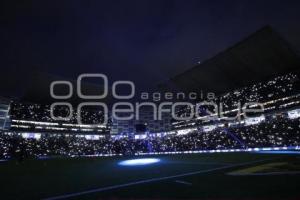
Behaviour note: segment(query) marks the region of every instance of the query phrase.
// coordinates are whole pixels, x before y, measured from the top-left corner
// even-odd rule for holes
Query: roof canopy
[[[275,76],[293,71],[299,69],[300,63],[299,58],[294,51],[290,48],[289,44],[285,41],[275,32],[267,25],[247,38],[224,51],[194,67],[172,78],[166,83],[159,86],[163,91],[170,91],[179,90],[185,92],[193,91],[198,92],[202,91],[207,92],[213,92],[217,94],[221,94],[239,88],[261,81],[267,80]]]

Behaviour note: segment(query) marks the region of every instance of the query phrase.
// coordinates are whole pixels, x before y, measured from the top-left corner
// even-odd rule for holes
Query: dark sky
[[[170,1],[157,0],[147,1],[143,0],[131,1],[127,0],[113,1],[39,1],[10,1],[2,2],[0,16],[0,43],[1,55],[0,59],[1,73],[1,88],[8,88],[14,92],[23,85],[22,76],[28,72],[35,70],[68,78],[75,79],[81,73],[104,73],[108,75],[110,80],[122,80],[126,79],[134,81],[140,90],[146,90],[185,70],[227,48],[263,26],[269,24],[286,38],[296,47],[300,47],[300,29],[299,25],[300,13],[300,1],[264,1],[260,0],[254,1],[237,0],[233,1],[208,0]]]

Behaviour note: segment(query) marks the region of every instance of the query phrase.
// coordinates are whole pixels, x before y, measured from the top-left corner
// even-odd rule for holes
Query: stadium
[[[17,53],[2,53],[6,58],[1,63],[11,67],[1,69],[0,106],[0,155],[1,199],[42,199],[46,200],[67,199],[223,199],[299,199],[300,161],[300,55],[295,42],[276,30],[279,26],[268,25],[257,27],[249,33],[236,38],[222,50],[214,51],[211,55],[194,65],[179,67],[176,73],[168,73],[163,79],[164,67],[156,68],[146,64],[142,69],[131,68],[124,63],[125,73],[121,67],[108,72],[106,68],[86,68],[82,65],[105,63],[94,58],[93,62],[84,58],[82,51],[78,57],[64,52],[63,57],[58,56],[60,63],[66,63],[69,57],[75,60],[73,69],[71,65],[55,69],[47,66],[56,62],[31,48],[21,54],[33,56],[25,59]],[[62,44],[51,31],[22,12],[28,13],[27,7],[23,5],[19,7],[22,16],[28,20],[30,33],[38,27],[40,32],[34,34],[55,37],[54,44]],[[33,16],[37,15],[48,20],[44,23],[56,23],[47,7],[33,3],[30,7],[34,5],[46,12],[31,10]],[[165,36],[151,38],[149,43],[164,43],[161,47],[165,51],[169,30]],[[86,17],[92,15],[103,5],[95,2],[95,7],[87,5]],[[144,59],[141,52],[134,50],[131,58],[137,63]],[[115,38],[130,51],[132,44],[126,46],[121,36],[112,31]],[[114,63],[125,57],[110,58],[105,52],[104,60]],[[40,67],[35,68],[25,67],[22,62],[40,63]],[[10,14],[3,18],[18,27],[20,26]],[[173,59],[179,62],[186,54],[182,52]],[[69,49],[80,47],[90,49],[79,42]],[[55,47],[51,54],[55,57],[61,51]],[[5,7],[12,12],[15,5],[8,3]],[[287,10],[300,7],[283,4]],[[154,86],[150,89],[145,82],[149,79]],[[105,41],[114,43],[108,39],[113,36],[104,34]],[[87,38],[94,37],[92,33],[100,31],[92,29]],[[55,29],[58,35],[68,33],[67,29],[61,32]],[[188,10],[195,14],[194,6],[190,5]],[[16,43],[9,43],[12,52],[15,47]],[[178,49],[181,43],[171,41]],[[59,4],[51,5],[55,10],[59,8]],[[115,26],[122,28],[123,20]],[[86,69],[90,69],[94,73],[86,73]],[[139,45],[143,43],[136,35]],[[33,47],[35,39],[30,38]],[[142,17],[148,14],[137,13]],[[166,54],[161,53],[157,60]],[[121,3],[118,7],[127,7]],[[39,59],[33,55],[42,55]],[[125,84],[125,89],[119,85]],[[123,46],[116,45],[123,50]],[[130,77],[137,78],[131,81]],[[65,17],[69,15],[60,13]]]

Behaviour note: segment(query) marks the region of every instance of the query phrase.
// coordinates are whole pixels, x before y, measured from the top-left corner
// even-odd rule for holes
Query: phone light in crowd
[[[288,117],[291,119],[295,119],[300,118],[300,109],[298,109],[294,110],[288,111]]]
[[[22,138],[27,139],[35,139],[39,140],[41,138],[41,134],[39,133],[22,133]]]
[[[263,115],[259,117],[246,118],[245,121],[245,125],[248,126],[252,125],[259,124],[266,119],[265,118]]]
[[[137,159],[125,160],[118,163],[118,165],[125,166],[136,166],[147,165],[156,163],[160,162],[160,159],[154,158],[140,158],[142,159]]]

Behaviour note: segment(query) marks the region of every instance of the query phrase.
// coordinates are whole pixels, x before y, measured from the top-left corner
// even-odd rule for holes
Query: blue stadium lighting
[[[160,159],[154,158],[144,158],[140,159],[137,159],[125,160],[118,163],[118,165],[125,166],[134,166],[147,165],[156,163],[160,162]]]
[[[39,156],[38,159],[42,160],[46,160],[52,158],[49,156]]]
[[[300,154],[300,152],[298,151],[286,151],[278,150],[270,151],[272,150],[268,151],[260,151],[256,152],[259,153],[274,154]]]

